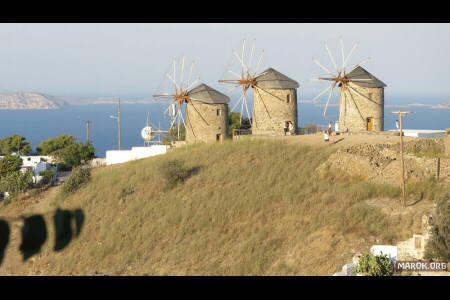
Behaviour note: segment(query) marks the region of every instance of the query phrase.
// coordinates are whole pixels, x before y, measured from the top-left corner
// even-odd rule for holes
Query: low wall
[[[156,155],[163,154],[167,152],[167,145],[154,145],[149,147],[134,147],[130,150],[112,150],[106,151],[106,165],[110,165],[115,164],[127,162],[133,160],[140,159]]]

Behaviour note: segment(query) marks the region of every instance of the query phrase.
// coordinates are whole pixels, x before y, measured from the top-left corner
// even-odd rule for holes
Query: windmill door
[[[216,138],[217,143],[222,143],[222,134],[218,134],[217,133]]]
[[[372,131],[373,129],[373,121],[374,121],[373,117],[368,117],[367,120],[367,129],[368,131]]]

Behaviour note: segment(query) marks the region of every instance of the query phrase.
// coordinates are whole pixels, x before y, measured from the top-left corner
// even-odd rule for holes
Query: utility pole
[[[402,174],[402,188],[403,202],[403,206],[406,207],[406,199],[405,180],[405,170],[404,166],[403,149],[403,136],[402,123],[402,119],[403,115],[409,114],[415,112],[409,111],[404,111],[398,110],[400,111],[394,111],[390,112],[393,114],[397,114],[399,116],[400,134],[401,154]]]
[[[117,119],[118,121],[118,150],[121,150],[121,129],[120,112],[120,96],[118,99],[118,116],[110,116],[110,118]]]
[[[118,139],[119,137],[118,145],[118,149],[121,150],[121,127],[120,110],[120,98],[119,96],[118,103]]]
[[[89,125],[90,121],[88,119],[86,122],[87,136],[87,143],[90,143],[89,127]]]

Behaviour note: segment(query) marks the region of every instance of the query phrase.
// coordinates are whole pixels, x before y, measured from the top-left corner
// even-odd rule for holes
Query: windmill
[[[339,37],[342,63],[339,68],[326,42],[324,46],[330,60],[335,71],[332,72],[314,57],[313,61],[319,68],[328,74],[312,80],[329,82],[330,84],[313,98],[312,102],[314,102],[320,97],[328,92],[328,97],[322,114],[326,120],[326,112],[332,96],[333,91],[337,85],[340,89],[339,116],[340,126],[351,131],[374,130],[383,130],[384,100],[384,94],[383,89],[386,85],[363,68],[361,66],[371,58],[367,58],[348,71],[345,70],[350,58],[358,45],[356,41],[346,57],[344,50],[344,43],[342,37]]]
[[[257,75],[262,59],[264,55],[264,51],[262,50],[254,70],[252,68],[256,40],[253,40],[250,50],[250,53],[246,53],[246,41],[244,38],[242,45],[241,56],[236,51],[232,51],[233,56],[226,70],[219,81],[219,83],[233,85],[225,92],[230,93],[237,88],[240,87],[242,92],[238,100],[232,108],[231,111],[240,105],[241,125],[244,111],[244,107],[248,118],[253,122],[249,113],[246,94],[249,89],[253,88],[259,96],[258,99],[262,102],[266,112],[266,117],[271,117],[268,109],[263,99],[262,95],[269,95],[282,101],[284,100],[270,92],[260,84],[259,78],[265,75],[269,71],[267,70]],[[229,76],[232,76],[236,79],[225,79]]]
[[[248,118],[251,120],[252,134],[263,134],[278,135],[283,133],[284,124],[289,120],[297,130],[297,98],[296,90],[299,86],[297,82],[270,67],[258,75],[258,71],[264,54],[263,50],[259,56],[257,64],[254,71],[252,68],[255,46],[255,39],[252,43],[249,54],[245,51],[246,40],[243,40],[241,55],[239,56],[236,51],[232,51],[232,61],[228,66],[222,77],[234,75],[235,79],[220,79],[218,83],[234,85],[228,91],[229,94],[235,89],[241,87],[241,94],[238,100],[232,109],[232,111],[241,104],[241,126],[243,117],[244,107]],[[250,118],[250,114],[248,109],[246,92],[251,88],[253,89],[253,95],[252,118]],[[248,62],[245,60],[248,56]]]
[[[182,58],[178,65],[179,71],[179,77],[177,77],[177,60],[174,58],[172,65],[173,70],[172,75],[167,72],[162,83],[166,85],[163,92],[152,96],[156,98],[169,99],[170,101],[169,107],[166,109],[165,113],[169,113],[171,120],[169,130],[176,126],[177,126],[178,140],[180,139],[180,126],[183,126],[187,129],[184,117],[183,118],[182,108],[183,104],[191,104],[194,109],[206,125],[208,125],[208,123],[195,106],[192,100],[197,100],[189,95],[189,93],[193,87],[199,80],[198,78],[191,82],[191,80],[195,62],[193,60],[189,69],[189,74],[187,77],[187,82],[185,82],[186,77],[185,74],[185,57]],[[187,122],[191,122],[189,118],[187,118]]]

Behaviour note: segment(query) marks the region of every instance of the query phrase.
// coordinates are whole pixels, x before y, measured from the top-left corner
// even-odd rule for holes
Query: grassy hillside
[[[367,205],[366,199],[391,198],[398,204],[401,193],[400,188],[366,183],[358,178],[343,177],[339,174],[330,174],[319,178],[313,170],[334,151],[328,147],[315,148],[299,145],[287,145],[278,141],[246,140],[215,145],[198,145],[177,150],[162,156],[149,158],[120,165],[99,168],[93,171],[92,181],[74,195],[65,198],[52,196],[56,206],[69,209],[81,208],[86,216],[84,228],[80,236],[61,252],[53,252],[53,234],[50,228],[49,237],[41,252],[32,262],[20,263],[14,259],[17,249],[10,249],[0,270],[0,274],[65,274],[88,275],[93,270],[120,275],[328,275],[339,270],[357,251],[367,251],[372,243],[383,244],[406,238],[420,229],[420,217],[423,211],[410,209],[407,214],[384,214],[379,207]],[[188,168],[196,170],[186,181],[172,189],[165,189],[160,170],[174,159],[183,160]],[[0,212],[7,215],[13,212],[13,203]],[[51,214],[47,214],[46,221],[51,222]]]

